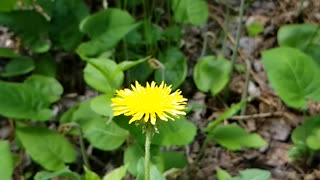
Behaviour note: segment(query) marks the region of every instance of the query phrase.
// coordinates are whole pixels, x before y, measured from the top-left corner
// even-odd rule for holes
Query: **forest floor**
[[[215,168],[218,166],[223,169],[234,175],[238,174],[239,171],[247,168],[258,168],[270,170],[272,173],[272,178],[276,180],[284,179],[289,180],[311,180],[320,179],[319,161],[320,159],[316,157],[313,164],[308,167],[305,163],[297,162],[293,162],[288,156],[288,151],[292,144],[290,137],[293,130],[296,126],[302,123],[305,115],[314,115],[320,113],[320,103],[309,102],[309,108],[304,112],[291,109],[284,105],[269,84],[261,60],[261,51],[277,46],[277,32],[280,27],[286,24],[311,23],[320,23],[320,1],[316,0],[310,1],[304,1],[301,12],[299,9],[299,1],[295,0],[267,1],[260,0],[253,3],[245,12],[244,18],[245,24],[253,20],[258,21],[263,24],[265,29],[263,34],[254,37],[250,37],[243,32],[240,41],[240,45],[238,63],[245,64],[245,60],[250,61],[250,73],[248,87],[248,95],[256,98],[247,104],[247,109],[245,115],[238,115],[231,118],[251,132],[256,132],[268,141],[268,147],[257,150],[245,150],[237,152],[232,152],[218,147],[213,144],[208,145],[200,161],[196,160],[201,149],[203,137],[198,136],[196,141],[188,148],[189,162],[197,162],[188,171],[182,179],[214,179],[215,175]],[[245,88],[245,82],[246,78],[244,73],[235,73],[229,86],[228,91],[229,102],[222,101],[223,95],[215,97],[198,92],[193,91],[192,84],[185,85],[185,91],[189,89],[191,98],[190,103],[206,105],[207,109],[198,110],[188,117],[200,128],[205,127],[207,123],[213,120],[234,103],[239,102]],[[190,78],[192,75],[192,65],[204,48],[217,53],[215,44],[216,36],[216,29],[221,29],[226,18],[225,13],[221,8],[211,3],[210,8],[210,18],[208,24],[202,31],[210,35],[207,41],[207,44],[203,45],[203,40],[196,37],[200,32],[194,36],[186,36],[185,41],[186,41],[185,50],[189,57]],[[224,56],[231,58],[232,50],[236,30],[238,18],[234,18],[229,32],[230,34],[229,41],[232,42],[228,45],[229,53]],[[239,6],[236,0],[235,7]]]

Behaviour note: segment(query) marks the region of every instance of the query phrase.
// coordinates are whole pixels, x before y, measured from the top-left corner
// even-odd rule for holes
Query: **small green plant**
[[[280,47],[272,49],[262,52],[262,58],[270,83],[276,91],[280,98],[289,106],[297,109],[304,110],[308,108],[308,102],[309,100],[320,102],[320,78],[320,68],[319,64],[320,56],[318,50],[320,46],[320,25],[304,24],[295,25],[287,25],[280,28],[277,36]],[[319,116],[307,118],[302,125],[297,127],[293,132],[291,138],[294,146],[289,150],[289,155],[293,160],[305,159],[309,165],[312,162],[314,155],[319,149],[317,143],[320,139],[319,132]]]

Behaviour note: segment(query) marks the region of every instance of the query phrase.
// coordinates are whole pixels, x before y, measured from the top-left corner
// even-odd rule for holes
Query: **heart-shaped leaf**
[[[206,92],[210,91],[212,95],[215,95],[221,91],[227,84],[229,82],[231,69],[231,62],[221,57],[216,58],[215,56],[207,56],[200,59],[195,66],[193,77],[195,83],[198,89],[204,92]]]
[[[277,37],[278,42],[280,46],[287,46],[297,48],[309,55],[317,62],[320,63],[320,54],[319,50],[320,46],[320,30],[319,25],[313,24],[292,24],[288,25],[282,26],[278,32]]]
[[[320,77],[320,68],[318,64],[314,62],[311,58],[303,53],[299,50],[294,48],[285,47],[276,48],[262,52],[263,64],[266,69],[269,81],[280,97],[287,105],[295,108],[299,108],[303,109],[307,108],[307,100],[311,100],[320,101]]]

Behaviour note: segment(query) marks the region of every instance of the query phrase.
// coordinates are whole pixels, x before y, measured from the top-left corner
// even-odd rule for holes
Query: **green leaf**
[[[207,21],[208,17],[208,5],[206,1],[204,0],[171,0],[171,7],[173,11],[174,15],[174,19],[178,22],[185,24],[201,25],[205,23]]]
[[[222,57],[208,56],[207,56],[200,59],[195,66],[193,77],[195,83],[198,89],[204,92],[208,92],[210,90],[211,94],[214,95],[218,94],[227,84],[229,82],[231,69],[231,63],[227,60]]]
[[[63,169],[58,171],[53,172],[45,171],[41,171],[36,174],[34,178],[34,180],[50,180],[56,178],[67,178],[69,180],[81,180],[81,176],[75,172],[70,171],[70,169],[66,167],[66,168]]]
[[[127,166],[122,166],[113,170],[109,173],[103,177],[103,180],[122,180],[126,174],[127,170]]]
[[[307,142],[308,147],[309,147],[314,150],[319,150],[320,148],[320,143],[319,145],[320,137],[320,129],[317,129],[317,130],[312,133],[314,134],[312,134],[308,137],[306,142]]]
[[[89,11],[86,5],[83,0],[56,0],[52,2],[54,3],[53,8],[51,20],[51,39],[57,44],[62,47],[67,51],[72,51],[81,43],[83,36],[79,29],[79,24],[85,17],[89,15]]]
[[[52,116],[52,112],[49,108],[50,103],[47,99],[39,90],[32,86],[24,83],[16,83],[4,82],[0,81],[0,114],[6,117],[11,118],[18,119],[22,119],[41,120],[39,121],[48,120]]]
[[[48,102],[52,103],[58,101],[63,92],[63,88],[61,84],[54,78],[40,75],[33,75],[26,79],[25,84],[28,85],[42,94],[42,96],[46,98]]]
[[[114,150],[121,146],[129,135],[127,131],[121,128],[112,121],[107,122],[107,119],[95,113],[90,107],[91,101],[85,101],[78,104],[68,111],[61,117],[60,121],[64,123],[70,122],[74,122],[80,125],[84,134],[84,136],[90,143],[93,147],[103,150]]]
[[[0,57],[7,58],[12,58],[19,57],[19,55],[15,53],[16,52],[12,49],[8,48],[0,48]]]
[[[109,59],[101,58],[96,58],[98,59],[93,59],[87,60],[87,64],[84,70],[84,78],[87,84],[94,88],[95,90],[106,93],[107,94],[113,94],[115,90],[120,88],[120,87],[123,83],[124,78],[124,74],[123,72],[118,70],[118,65],[113,61]]]
[[[307,108],[307,100],[311,100],[320,101],[320,77],[320,69],[318,65],[308,56],[303,53],[297,49],[286,47],[277,48],[265,51],[262,53],[263,63],[265,67],[267,72],[268,78],[272,86],[280,97],[287,105],[291,107],[304,109]]]
[[[14,168],[14,164],[12,155],[10,149],[10,145],[8,141],[6,141],[0,140],[0,155],[1,153],[0,160],[0,179],[3,180],[11,180],[13,174]]]
[[[246,147],[251,148],[258,148],[263,147],[267,145],[266,141],[259,136],[258,134],[252,133],[251,134],[245,131],[244,129],[237,125],[233,124],[229,125],[221,126],[216,127],[213,131],[208,134],[208,139],[216,142],[227,149],[235,151],[236,150],[241,150],[241,149]]]
[[[127,12],[119,9],[109,8],[99,12],[87,17],[81,22],[80,26],[80,30],[91,38],[91,41],[81,44],[77,51],[81,55],[90,56],[94,56],[111,49],[115,47],[120,40],[125,37],[126,34],[138,26],[139,24],[135,23],[134,18]]]
[[[164,170],[168,170],[172,168],[178,168],[183,169],[187,164],[187,159],[185,155],[183,153],[174,151],[164,151],[160,153],[160,155],[163,159],[164,163]]]
[[[219,167],[216,168],[217,176],[218,180],[230,180],[232,178],[230,174],[226,171],[222,169]]]
[[[249,169],[241,171],[240,172],[240,176],[235,177],[230,180],[270,180],[271,176],[271,173],[269,171],[258,169],[256,169],[252,168],[254,169]]]
[[[37,53],[42,53],[48,51],[51,45],[48,39],[49,24],[43,16],[39,13],[35,11],[27,10],[20,10],[18,11],[5,12],[0,12],[0,25],[6,26],[11,30],[15,32],[21,39],[23,43],[27,46],[33,51]]]
[[[1,76],[4,77],[11,77],[25,74],[30,72],[35,68],[33,59],[32,59],[28,57],[24,57],[20,56],[22,57],[17,57],[13,59],[7,64],[6,65],[3,72],[1,72]]]
[[[184,55],[178,48],[174,47],[170,47],[167,49],[162,53],[160,53],[159,59],[164,66],[164,70],[165,74],[164,75],[164,80],[163,77],[163,70],[161,69],[156,70],[155,75],[155,79],[158,84],[160,84],[162,80],[163,81],[164,81],[168,84],[172,85],[172,89],[175,89],[179,87],[184,81],[187,75],[187,64]]]
[[[97,174],[85,167],[84,166],[85,172],[85,178],[83,179],[88,180],[100,180],[100,178]]]
[[[91,109],[96,113],[104,116],[111,117],[112,117],[113,111],[111,107],[111,99],[113,96],[113,94],[105,94],[96,97],[91,100]]]
[[[19,139],[29,155],[30,155],[32,159],[44,167],[45,169],[53,171],[57,171],[65,168],[65,163],[69,163],[73,162],[76,158],[76,152],[72,146],[67,139],[63,136],[53,131],[43,127],[20,127],[16,129],[16,134]]]
[[[309,118],[305,120],[303,124],[299,126],[295,129],[294,130],[291,136],[292,141],[294,145],[293,149],[289,150],[291,151],[291,157],[295,159],[308,155],[308,149],[319,150],[320,148],[317,142],[319,142],[320,136],[319,138],[320,124],[320,116],[318,115],[319,116],[314,116]]]
[[[150,59],[150,55],[149,57],[146,57],[138,60],[132,61],[122,61],[122,62],[118,64],[118,66],[116,70],[116,72],[121,71],[125,71],[133,67],[138,65],[139,64],[144,62],[149,59]]]
[[[292,24],[288,25],[282,26],[278,32],[277,37],[278,42],[280,46],[287,46],[300,49],[300,50],[309,55],[317,62],[320,63],[320,54],[319,50],[320,46],[320,26],[316,24]]]
[[[2,0],[0,4],[0,12],[3,11],[9,11],[13,10],[16,4],[17,0]]]
[[[205,130],[205,131],[212,132],[217,125],[223,121],[229,118],[239,112],[241,109],[246,103],[246,101],[242,101],[234,105],[224,112],[216,119],[208,124]]]
[[[263,32],[264,32],[264,28],[263,24],[262,24],[258,22],[254,22],[250,24],[251,25],[246,26],[247,31],[249,36],[253,37]]]

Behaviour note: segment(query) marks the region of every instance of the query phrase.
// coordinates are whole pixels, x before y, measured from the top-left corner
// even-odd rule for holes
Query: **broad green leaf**
[[[150,180],[165,180],[165,178],[154,164],[151,163],[150,166]],[[138,170],[137,173],[137,178],[135,179],[140,180],[144,180],[145,178],[145,167],[144,158],[140,158],[138,163],[137,170]]]
[[[248,35],[252,37],[257,35],[263,32],[264,31],[264,27],[261,23],[257,22],[254,22],[250,24],[251,25],[246,26],[246,28]]]
[[[320,124],[320,116],[314,116],[305,120],[303,124],[297,127],[292,133],[291,137],[292,141],[294,144],[293,149],[290,150],[290,157],[294,158],[294,159],[308,155],[308,149],[319,150],[320,148],[317,142],[320,138],[319,136]]]
[[[311,58],[300,51],[300,50],[288,47],[281,47],[265,51],[262,53],[263,63],[265,68],[267,72],[268,78],[272,86],[280,97],[287,105],[291,107],[303,109],[307,108],[307,100],[320,101],[320,77],[320,69],[319,65],[314,62]]]
[[[113,170],[103,177],[103,180],[122,180],[126,174],[127,170],[127,167],[126,166],[122,166]]]
[[[164,166],[164,170],[168,170],[172,168],[178,168],[182,169],[187,165],[187,161],[186,157],[183,153],[174,151],[164,151],[160,153],[161,158],[163,158]]]
[[[233,180],[270,180],[271,176],[271,173],[269,171],[258,169],[249,169],[241,171],[240,172],[240,176],[238,176],[230,179]]]
[[[218,124],[234,115],[240,111],[242,107],[246,104],[246,101],[242,101],[232,106],[227,110],[221,114],[218,118],[208,124],[205,130],[206,131],[210,132],[214,130],[214,129]]]
[[[231,63],[227,60],[222,57],[208,56],[207,56],[200,59],[195,66],[193,76],[194,81],[198,89],[204,92],[206,92],[210,91],[212,95],[215,95],[219,93],[227,84],[229,82],[231,69]]]
[[[201,25],[205,23],[207,21],[208,17],[208,5],[206,1],[204,0],[171,0],[171,7],[173,11],[174,15],[174,19],[178,22],[185,24]]]
[[[91,56],[97,55],[103,52],[111,49],[115,47],[120,40],[125,37],[126,34],[138,26],[139,24],[135,23],[134,18],[127,12],[119,9],[109,8],[98,12],[86,18],[81,22],[80,26],[80,30],[91,38],[91,41],[87,42],[81,44],[77,51],[80,55]]]
[[[93,147],[103,150],[112,150],[116,149],[123,144],[123,143],[129,135],[127,131],[121,128],[112,121],[109,121],[96,113],[90,108],[91,101],[85,101],[75,106],[64,114],[61,118],[60,121],[64,123],[73,122],[79,124],[82,129],[84,136],[90,143]]]
[[[230,180],[232,178],[230,174],[226,171],[222,169],[219,167],[216,168],[217,176],[218,180]]]
[[[49,24],[44,17],[39,13],[35,11],[27,10],[21,10],[17,11],[5,12],[0,12],[0,25],[6,26],[11,30],[15,32],[21,39],[23,43],[27,46],[33,51],[37,53],[42,53],[48,51],[51,45],[48,39],[49,28]]]
[[[131,145],[127,147],[124,151],[124,164],[129,168],[127,169],[131,174],[136,175],[137,175],[138,170],[137,169],[138,162],[140,158],[144,157],[144,149],[140,145],[136,143],[136,144]]]
[[[75,172],[73,172],[68,168],[67,167],[63,169],[58,171],[53,172],[45,171],[41,171],[36,174],[34,178],[34,180],[52,180],[54,178],[67,178],[69,180],[81,180],[81,176]]]
[[[0,179],[3,180],[11,180],[13,174],[14,168],[14,164],[12,155],[10,149],[10,145],[8,141],[6,141],[0,140],[0,155],[1,153],[0,160]]]
[[[19,57],[19,55],[15,53],[17,52],[14,51],[14,49],[6,48],[0,48],[0,57],[7,58],[12,58]]]
[[[160,84],[162,80],[163,81],[164,81],[168,84],[172,85],[172,89],[175,89],[179,87],[184,81],[187,75],[187,64],[184,55],[178,48],[174,47],[170,47],[167,49],[162,53],[160,53],[159,59],[164,66],[164,78],[163,75],[163,70],[159,68],[155,73],[155,79],[158,84]]]
[[[9,11],[13,10],[16,4],[17,0],[1,0],[0,5],[0,12],[3,11]]]
[[[3,77],[11,77],[25,74],[30,72],[35,68],[33,59],[32,59],[28,57],[24,57],[20,56],[22,57],[17,57],[13,59],[7,64],[6,65],[3,72],[2,71],[0,75]]]
[[[76,152],[72,146],[67,139],[63,136],[53,131],[43,127],[20,127],[16,129],[16,134],[19,139],[26,150],[33,160],[38,163],[46,169],[52,171],[56,171],[66,168],[65,163],[69,163],[73,162],[76,158]]]
[[[51,103],[58,101],[63,92],[63,88],[61,84],[54,78],[40,75],[33,75],[26,79],[25,84],[28,85],[35,90],[36,90],[41,93],[43,97],[44,97]]]
[[[83,179],[88,180],[100,180],[100,177],[94,172],[85,167],[84,166],[85,172],[85,178]]]
[[[56,0],[52,2],[54,3],[53,8],[51,20],[51,39],[57,44],[62,47],[67,51],[72,51],[81,43],[83,36],[79,29],[79,25],[82,20],[89,15],[89,11],[84,1],[82,0]]]
[[[212,131],[208,135],[208,139],[213,141],[230,150],[240,150],[247,147],[250,148],[258,148],[263,147],[267,145],[266,141],[263,139],[257,134],[253,133],[249,133],[239,126],[234,124],[230,124],[232,125],[218,126]]]
[[[152,144],[157,145],[165,146],[174,145],[179,145],[181,146],[186,145],[192,142],[196,134],[196,126],[192,123],[186,120],[184,116],[181,116],[180,119],[174,120],[176,121],[171,121],[171,120],[167,122],[159,120],[158,125],[158,129],[159,133],[155,134],[152,139]],[[129,118],[125,116],[116,116],[118,117],[114,117],[114,122],[116,122],[119,126],[128,130],[135,138],[139,143],[144,144],[145,140],[145,136],[142,132],[142,125],[140,124],[141,125],[128,124],[129,120]]]
[[[50,103],[47,99],[47,97],[42,94],[39,90],[32,86],[25,83],[13,83],[0,81],[0,114],[5,117],[17,119],[26,119],[37,120],[41,121],[48,120],[52,115],[52,111],[48,108]]]
[[[111,99],[113,96],[113,94],[105,94],[96,97],[91,100],[91,108],[95,113],[108,117],[112,117],[113,111],[111,107]]]
[[[316,24],[292,24],[288,25],[282,26],[278,32],[277,37],[278,42],[280,46],[287,46],[300,49],[300,50],[309,55],[317,62],[320,63],[320,54],[319,50],[320,46],[320,26]]]
[[[116,89],[119,89],[123,82],[124,78],[124,74],[122,71],[118,71],[118,65],[113,61],[109,59],[99,58],[95,59],[93,59],[87,60],[87,64],[84,70],[84,78],[87,84],[94,88],[94,89],[107,94],[113,94]]]

